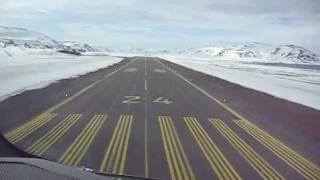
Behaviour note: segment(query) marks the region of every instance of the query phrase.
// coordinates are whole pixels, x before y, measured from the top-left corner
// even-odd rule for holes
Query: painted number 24
[[[141,97],[139,96],[125,96],[123,101],[122,102],[122,103],[127,104],[136,104],[140,102]],[[172,103],[172,101],[166,98],[160,97],[159,97],[155,99],[151,102],[156,103],[164,104],[168,105]]]

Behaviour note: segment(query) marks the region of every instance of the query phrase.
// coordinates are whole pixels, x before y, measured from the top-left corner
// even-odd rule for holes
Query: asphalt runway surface
[[[103,172],[159,179],[320,179],[320,112],[316,110],[233,84],[215,77],[204,74],[158,58],[144,57],[133,57],[107,68],[72,79],[64,80],[42,89],[28,91],[0,102],[0,129],[6,139],[19,149],[32,155],[72,166],[83,166]]]

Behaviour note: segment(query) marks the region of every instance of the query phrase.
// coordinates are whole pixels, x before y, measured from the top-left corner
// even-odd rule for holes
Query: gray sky
[[[58,40],[74,40],[108,47],[123,48],[133,47],[142,48],[184,48],[205,46],[225,42],[250,42],[255,41],[276,44],[296,44],[320,52],[320,0],[192,0],[159,0],[155,1],[149,0],[72,0],[0,0],[0,25],[24,27],[42,32]]]

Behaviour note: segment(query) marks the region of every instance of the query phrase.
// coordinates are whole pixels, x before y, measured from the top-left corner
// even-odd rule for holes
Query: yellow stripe
[[[5,134],[6,138],[10,139],[12,138],[21,132],[30,127],[34,124],[41,120],[42,119],[49,115],[50,114],[44,113],[42,114],[41,114],[37,116],[29,121],[25,123],[11,131]]]
[[[17,143],[35,131],[44,125],[51,120],[56,116],[58,115],[56,114],[52,114],[48,116],[47,116],[40,121],[35,124],[31,126],[27,129],[24,131],[20,131],[22,132],[18,135],[13,139],[12,139],[11,143],[15,144],[16,143]]]
[[[111,172],[117,174],[123,174],[124,172],[124,168],[127,154],[127,150],[130,136],[131,133],[132,123],[133,116],[129,115],[121,115],[117,124],[117,125],[110,142],[108,146],[107,151],[100,167],[100,171],[103,172]]]
[[[121,156],[122,157],[121,161],[119,174],[121,174],[121,176],[124,172],[125,163],[127,155],[127,152],[129,140],[130,134],[131,134],[132,122],[133,117],[131,115],[129,118],[130,122],[126,138],[125,142],[125,146],[123,152]]]
[[[33,145],[28,148],[27,147],[27,151],[35,155],[40,156],[48,149],[66,133],[71,127],[74,123],[78,121],[78,119],[82,116],[79,114],[73,114],[69,115],[61,122],[48,132],[41,138],[34,143]]]
[[[254,138],[271,151],[290,166],[306,178],[309,179],[320,179],[320,168],[315,165],[311,163],[301,156],[280,142],[270,135],[251,123],[241,120],[235,120],[234,122],[245,131]]]
[[[41,138],[37,141],[31,146],[27,149],[27,151],[35,155],[41,156],[39,155],[41,155],[53,144],[64,135],[71,126],[79,119],[81,115],[75,114],[74,115],[70,115],[48,132]]]
[[[109,161],[110,154],[111,152],[117,137],[118,137],[118,135],[119,129],[123,121],[122,122],[123,116],[120,116],[120,117],[117,124],[112,137],[110,143],[109,143],[107,151],[104,157],[100,167],[100,172],[107,172],[108,168],[107,166]]]
[[[5,136],[10,142],[15,143],[16,143],[21,140],[25,137],[33,132],[36,129],[33,129],[33,131],[25,131],[27,132],[26,135],[23,136],[17,140],[10,140],[14,137],[10,137],[14,134],[16,134],[22,129],[29,127],[29,124],[34,124],[36,119],[45,114],[52,114],[52,112],[58,109],[64,105],[70,102],[85,92],[102,82],[102,80],[106,79],[135,61],[135,58],[128,63],[124,65],[112,72],[107,75],[102,79],[98,80],[95,82],[87,86],[72,96],[66,99],[50,108],[40,114],[40,115],[33,119],[29,121],[23,125],[5,134]],[[37,126],[37,128],[38,128],[44,125],[47,121]]]
[[[77,150],[83,140],[84,137],[88,134],[91,129],[90,129],[87,127],[93,128],[92,123],[96,123],[96,121],[95,121],[98,117],[99,116],[94,116],[91,120],[90,122],[76,139],[76,140],[72,142],[72,143],[59,160],[60,163],[64,164],[69,165],[70,161],[70,160],[73,156]]]
[[[178,167],[177,171],[181,171],[182,177],[182,179],[190,179],[194,180],[195,178],[194,174],[192,170],[189,162],[186,156],[185,152],[183,148],[179,137],[172,121],[171,117],[165,116],[161,117],[163,118],[162,120],[158,119],[164,124],[164,126],[168,133],[168,137],[170,141],[171,140],[173,147],[174,150],[172,156],[177,156],[178,164],[180,168],[180,170]]]
[[[172,180],[176,180],[176,178],[173,167],[173,161],[172,163],[173,159],[172,161],[171,156],[168,146],[169,146],[168,144],[166,132],[164,130],[162,119],[162,117],[159,117],[160,128],[162,136],[163,143],[164,145],[165,153],[169,168],[169,170],[171,177]]]
[[[197,118],[189,117],[184,117],[184,119],[189,129],[193,135],[200,147],[210,164],[215,173],[218,177],[220,179],[241,179],[241,178],[229,162],[224,156],[218,147],[217,147],[209,136],[196,119]]]
[[[175,136],[178,143],[178,146],[179,148],[185,163],[187,167],[187,173],[190,178],[190,179],[194,180],[196,179],[193,172],[189,162],[187,158],[186,154],[183,148],[182,149],[182,145],[177,133],[177,132],[171,119],[171,117],[169,123],[170,123],[173,130],[173,132]]]
[[[75,118],[75,116],[71,116],[67,118],[66,119],[66,120],[61,122],[48,132],[41,138],[37,141],[30,147],[26,150],[29,152],[36,155],[40,155],[40,153],[38,154],[39,151],[49,143],[50,143],[53,138],[60,134],[59,132],[63,130],[69,126],[73,121]]]
[[[50,115],[49,113],[45,113],[35,118],[24,125],[21,126],[16,130],[8,136],[8,140],[13,143],[18,142],[18,140],[31,130],[34,129],[41,124],[46,122],[49,119]]]
[[[214,119],[210,118],[209,120],[214,127],[218,129],[218,130],[228,141],[245,159],[264,179],[284,179],[284,177],[273,168],[272,168],[270,164],[268,163],[260,156],[246,143],[234,132],[221,120],[219,119]]]
[[[179,161],[177,156],[179,155],[177,154],[176,153],[176,152],[174,148],[175,148],[173,144],[175,144],[171,141],[173,141],[171,137],[170,136],[168,128],[165,122],[163,122],[164,130],[166,134],[167,139],[169,143],[168,146],[169,144],[169,149],[171,154],[172,160],[173,158],[173,163],[174,171],[177,175],[178,178],[176,179],[182,179],[182,173],[180,169],[179,170],[179,166],[178,161]],[[164,118],[165,120],[165,117]]]
[[[219,171],[214,163],[211,159],[211,158],[207,152],[207,147],[202,145],[203,142],[197,137],[200,137],[197,131],[196,131],[191,123],[190,121],[189,123],[189,118],[185,117],[184,119],[188,127],[192,134],[195,138],[195,139],[199,145],[202,151],[203,151],[206,158],[210,164],[212,168],[218,177],[218,179],[223,179],[220,172]]]
[[[224,179],[229,179],[230,177],[230,173],[227,171],[230,171],[228,167],[229,166],[226,166],[220,155],[222,153],[216,150],[219,149],[214,145],[211,144],[211,140],[210,138],[206,136],[206,134],[201,131],[205,131],[204,130],[199,128],[196,123],[193,122],[193,118],[189,118],[189,122],[193,128],[194,131],[196,135],[197,138],[198,136],[198,142],[200,142],[203,147],[202,150],[205,150],[208,156],[206,157],[209,157],[212,165],[214,165],[216,169],[216,173],[220,178],[218,179],[226,178]],[[214,148],[211,147],[214,146]]]
[[[114,148],[116,154],[115,159],[113,166],[112,173],[117,173],[119,165],[120,157],[122,148],[124,143],[123,142],[125,137],[125,133],[126,133],[129,121],[128,120],[128,116],[125,116],[124,122],[124,126],[123,129],[120,134],[121,134],[119,139],[118,144],[119,144],[117,148]]]
[[[167,127],[165,122],[163,122],[164,131],[166,135],[167,140],[169,149],[169,151],[171,154],[171,156],[173,160],[174,173],[177,174],[177,179],[182,179],[182,174],[180,169],[179,168],[177,157],[177,155],[174,149],[172,140],[170,136],[168,131],[169,131]],[[163,119],[165,119],[164,116]]]
[[[229,112],[240,120],[253,125],[254,127],[255,125],[250,122],[250,121],[238,113],[222,102],[208,93],[204,90],[194,84],[185,78],[181,75],[166,66],[158,60],[157,60],[162,66],[173,73],[180,78],[199,91],[215,102],[227,111]],[[280,144],[283,149],[290,152],[295,157],[299,157],[300,160],[304,162],[308,169],[313,169],[311,174],[314,174],[312,175],[307,175],[309,174],[302,171],[304,170],[298,167],[300,166],[294,165],[290,165],[292,164],[287,162],[289,161],[287,160],[282,159],[287,163],[306,178],[314,176],[320,179],[319,174],[320,171],[318,167],[311,162],[305,159],[305,158],[294,151],[289,147],[284,144],[280,141],[274,138],[275,142],[276,140],[278,144]],[[275,153],[279,158],[280,156],[280,155],[276,153]]]
[[[92,143],[100,128],[101,128],[107,117],[102,116],[99,121],[98,124],[93,131],[93,135],[92,133],[90,137],[87,138],[90,139],[85,142],[87,143],[84,143],[84,147],[81,149],[83,149],[81,153],[77,158],[76,163],[75,161],[75,165],[78,165],[85,154]]]
[[[220,163],[220,166],[219,164],[216,166],[221,167],[220,172],[222,172],[223,176],[228,179],[238,175],[235,172],[235,171],[228,161],[223,155],[220,149],[214,144],[212,140],[209,136],[201,126],[195,118],[191,118],[191,121],[194,125],[196,130],[197,129],[200,133],[200,134],[204,139],[205,144],[207,144],[210,150],[216,154],[216,156],[212,156],[213,154],[212,155],[211,153],[211,158],[215,159],[216,158],[218,163]],[[215,148],[212,148],[213,147]]]
[[[69,147],[63,155],[58,161],[62,163],[71,166],[77,166],[80,162],[93,140],[96,135],[107,117],[106,115],[95,115],[91,120],[89,124],[87,124],[83,131],[80,133],[76,139]]]
[[[125,120],[126,122],[124,128],[124,129],[122,132],[122,133],[119,146],[116,151],[117,155],[113,165],[113,169],[112,173],[119,174],[123,174],[126,157],[127,152],[127,148],[129,140],[131,130],[132,118],[134,117],[130,116],[125,116],[124,122]],[[120,157],[124,158],[123,159],[122,158],[120,163],[120,158]],[[122,171],[121,169],[122,167]]]
[[[58,115],[55,113],[46,113],[44,114],[39,116],[35,118],[21,127],[20,126],[17,130],[13,130],[13,131],[9,133],[7,137],[10,142],[14,144],[20,141],[48,122],[56,116]]]

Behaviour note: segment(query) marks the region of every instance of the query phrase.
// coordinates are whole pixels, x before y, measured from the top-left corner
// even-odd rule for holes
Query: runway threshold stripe
[[[224,136],[227,140],[242,156],[261,176],[264,179],[274,179],[281,180],[286,179],[278,172],[268,163],[259,155],[245,142],[220,119],[209,118],[210,123]]]
[[[175,180],[176,179],[195,180],[195,177],[182,145],[176,130],[172,121],[171,117],[165,116],[159,116],[158,119],[160,126],[161,133],[166,156],[170,174],[171,175],[171,179]]]
[[[5,136],[10,142],[14,144],[20,141],[30,134],[36,130],[41,127],[52,119],[58,114],[54,113],[43,113],[29,121],[17,128],[6,134]]]
[[[253,124],[247,121],[241,120],[234,120],[235,123],[250,135],[267,148],[271,151],[277,156],[302,175],[306,178],[309,179],[320,179],[320,168],[315,165],[282,143],[269,134]]]
[[[124,171],[127,154],[128,145],[131,133],[133,119],[133,115],[121,115],[117,124],[114,132],[109,144],[105,155],[102,161],[100,168],[100,172],[107,172],[115,174],[123,175]]]
[[[34,144],[27,148],[27,152],[28,152],[34,155],[40,156],[56,142],[69,130],[72,126],[73,125],[79,120],[82,115],[80,114],[70,114],[62,121],[53,128],[42,137],[35,142]]]
[[[198,122],[196,118],[192,117],[184,117],[184,120],[192,134],[195,139],[200,147],[206,158],[210,164],[213,170],[218,177],[218,179],[230,179],[234,180],[238,179],[242,179],[230,163],[224,156],[221,151],[217,146],[212,140],[203,128]]]
[[[63,164],[71,166],[78,166],[91,144],[107,117],[107,115],[95,115],[86,126],[78,136],[72,143],[58,161]]]
[[[37,116],[31,120],[18,127],[11,131],[5,134],[6,137],[8,138],[12,138],[22,132],[26,130],[24,129],[30,128],[31,126],[47,116],[49,115],[46,113],[42,113],[44,114],[41,114]]]

